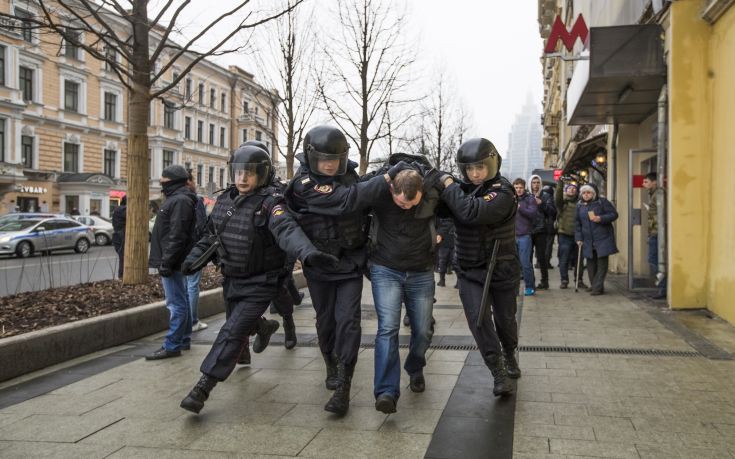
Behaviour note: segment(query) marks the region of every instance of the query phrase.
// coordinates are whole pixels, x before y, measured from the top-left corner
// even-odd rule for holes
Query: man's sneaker
[[[194,332],[206,329],[208,328],[208,325],[205,323],[201,321],[197,321],[192,327],[192,332]]]
[[[526,287],[524,292],[524,296],[532,296],[535,294],[535,290],[533,288],[527,287]]]
[[[264,320],[260,325],[253,344],[253,352],[257,353],[261,353],[268,346],[271,336],[277,331],[280,326],[279,322],[272,320]]]
[[[536,288],[538,290],[545,290],[549,289],[549,286],[548,281],[545,282],[543,281],[539,283]]]
[[[394,397],[387,393],[383,393],[377,397],[375,404],[375,408],[379,411],[386,414],[396,413],[396,401]]]
[[[579,281],[578,286],[579,289],[587,289],[589,288],[583,281]]]
[[[157,360],[181,356],[181,350],[173,351],[169,351],[162,347],[154,352],[145,356],[145,360]]]
[[[568,287],[569,282],[567,281],[562,281],[560,285],[560,289],[567,289]]]

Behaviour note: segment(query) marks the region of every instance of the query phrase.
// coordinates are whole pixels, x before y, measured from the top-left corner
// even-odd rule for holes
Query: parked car
[[[99,216],[76,216],[71,218],[73,218],[83,224],[92,228],[95,236],[95,244],[99,246],[109,245],[112,242],[113,228],[111,221]]]
[[[60,217],[66,217],[62,214],[47,213],[17,212],[13,212],[0,216],[0,226],[8,222],[13,221],[24,219],[40,219]]]
[[[86,253],[94,240],[94,234],[91,228],[72,219],[64,217],[55,217],[43,219],[20,219],[7,222],[0,226],[0,254],[13,254],[23,258],[29,257],[36,252],[46,252],[50,254],[52,250],[72,249],[78,253]]]

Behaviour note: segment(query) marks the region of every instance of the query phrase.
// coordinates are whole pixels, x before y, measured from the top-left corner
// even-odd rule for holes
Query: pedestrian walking
[[[501,158],[493,144],[485,138],[473,138],[462,144],[456,154],[456,162],[463,178],[463,183],[455,183],[451,177],[445,176],[435,183],[441,191],[441,199],[450,209],[454,217],[456,229],[456,270],[458,278],[460,297],[469,327],[484,360],[494,379],[493,393],[497,396],[510,395],[513,391],[507,377],[518,378],[522,375],[515,355],[518,344],[518,327],[516,319],[516,296],[520,281],[520,263],[516,246],[516,212],[518,208],[516,193],[508,180],[500,174]],[[487,288],[487,312],[481,317],[483,294]],[[485,286],[490,268],[490,284]],[[492,255],[496,246],[494,260]]]
[[[585,184],[580,188],[581,201],[577,207],[575,237],[577,244],[582,246],[582,251],[587,263],[587,270],[589,275],[590,285],[589,290],[592,295],[602,295],[604,291],[604,283],[608,268],[609,255],[619,252],[615,242],[614,229],[612,224],[618,217],[618,213],[612,204],[607,199],[600,197],[597,188],[594,184]]]
[[[648,204],[645,205],[647,211],[648,247],[648,261],[652,276],[656,279],[657,285],[657,292],[650,298],[657,299],[666,299],[667,288],[665,275],[658,276],[659,271],[658,266],[659,255],[658,250],[658,207],[657,200],[659,196],[663,194],[663,189],[658,187],[656,174],[653,172],[647,174],[643,181],[643,186],[648,190]]]
[[[202,272],[201,270],[186,276],[187,286],[187,291],[192,320],[192,332],[194,332],[208,328],[207,324],[199,320],[198,311],[198,307],[200,292],[200,284]],[[195,207],[194,241],[198,242],[205,234],[205,230],[207,221],[206,207],[202,197],[197,196]],[[191,170],[188,171],[189,177],[187,183],[192,192],[196,194],[196,187]]]
[[[540,271],[541,275],[541,280],[536,287],[537,290],[549,289],[548,274],[548,267],[546,254],[547,248],[547,242],[549,235],[549,226],[553,226],[553,222],[556,216],[556,210],[553,203],[553,199],[548,193],[542,193],[542,182],[540,176],[536,175],[532,175],[529,180],[529,184],[530,192],[536,202],[538,210],[533,220],[533,225],[531,231],[531,237],[533,248]]]
[[[447,218],[437,217],[436,231],[437,235],[437,268],[440,278],[436,285],[442,287],[446,286],[446,275],[450,269],[454,252],[455,238],[455,228],[453,218]]]
[[[557,221],[556,217],[547,219],[546,226],[547,233],[546,254],[547,269],[552,270],[553,266],[551,260],[552,259],[554,243],[558,234]],[[559,211],[555,201],[555,188],[549,185],[545,185],[542,189],[542,194],[549,196],[554,205],[557,216]]]
[[[122,279],[124,272],[124,258],[125,242],[126,220],[126,213],[127,199],[124,195],[120,201],[120,205],[115,208],[112,215],[113,234],[112,237],[112,245],[118,256],[118,268],[117,272],[118,278]]]
[[[577,269],[578,263],[577,257],[578,253],[577,247],[575,241],[575,217],[577,212],[578,192],[578,187],[577,182],[570,177],[564,177],[560,178],[556,186],[555,202],[558,213],[557,223],[558,229],[558,237],[559,245],[558,250],[559,268],[561,280],[560,289],[567,289],[569,285],[569,271],[571,267],[577,283],[576,287],[587,288],[583,281],[583,276],[584,268],[579,260],[580,270]]]
[[[273,185],[274,175],[270,157],[266,151],[253,146],[241,146],[232,154],[230,162],[230,179],[233,185],[218,196],[207,227],[207,237],[201,239],[187,257],[183,269],[187,272],[198,269],[216,255],[224,278],[223,295],[230,312],[211,349],[200,366],[201,378],[181,403],[182,408],[199,414],[215,385],[229,377],[242,353],[247,336],[258,334],[253,347],[254,352],[262,352],[279,326],[277,321],[263,320],[262,316],[281,288],[279,276],[286,262],[286,252],[298,258],[307,266],[334,267],[338,262],[337,258],[316,249],[290,215],[278,187]]]
[[[531,235],[533,227],[539,213],[536,198],[526,190],[526,182],[521,178],[516,178],[513,183],[517,200],[517,213],[515,221],[515,236],[518,253],[525,286],[524,295],[530,296],[535,294],[535,277],[532,263],[533,245]]]
[[[181,270],[181,265],[194,244],[195,208],[196,196],[187,185],[188,173],[181,165],[172,165],[164,169],[160,181],[162,192],[166,198],[159,210],[151,233],[149,267],[158,270],[164,290],[166,305],[170,312],[169,329],[161,348],[145,357],[148,361],[180,356],[182,350],[189,349],[192,321],[187,292],[186,276]]]

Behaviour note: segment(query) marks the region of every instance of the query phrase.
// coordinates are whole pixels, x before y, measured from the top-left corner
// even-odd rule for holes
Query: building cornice
[[[708,4],[706,5],[701,14],[701,17],[710,24],[714,24],[734,3],[735,5],[735,0],[709,0]]]

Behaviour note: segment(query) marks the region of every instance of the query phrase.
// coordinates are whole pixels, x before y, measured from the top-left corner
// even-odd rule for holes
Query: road
[[[86,254],[77,254],[70,250],[48,256],[34,256],[26,259],[12,258],[0,258],[0,297],[22,292],[40,290],[52,287],[65,286],[94,281],[114,279],[117,267],[117,256],[112,246],[105,246],[101,247],[93,246]]]

